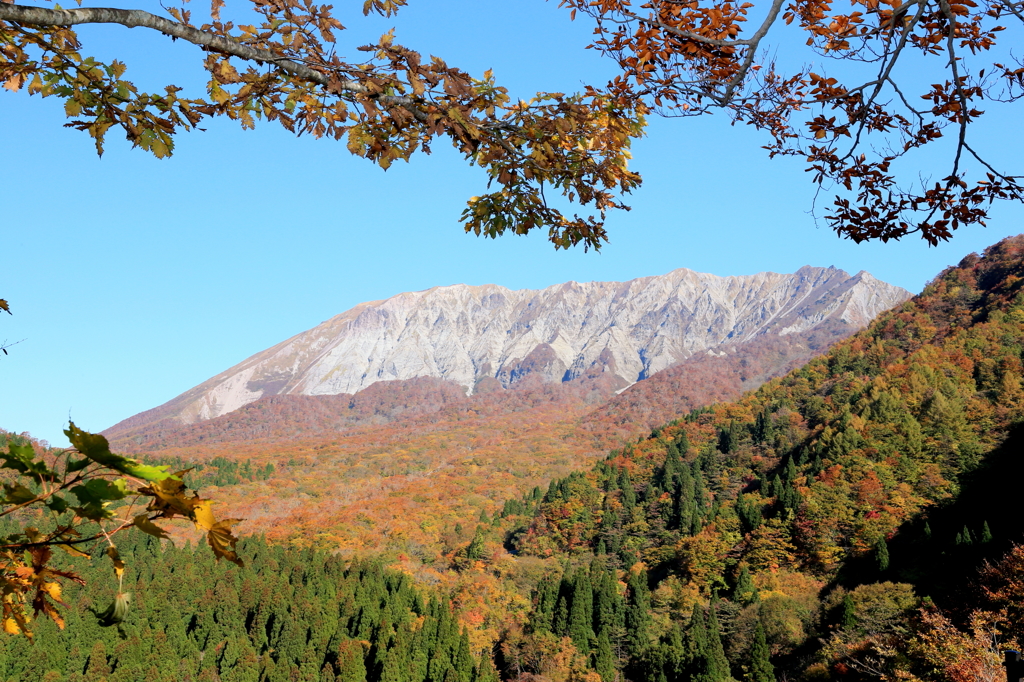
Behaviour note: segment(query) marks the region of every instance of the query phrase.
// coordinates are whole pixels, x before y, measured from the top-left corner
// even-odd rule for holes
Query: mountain
[[[182,432],[200,439],[218,422],[228,431],[288,420],[260,418],[273,409],[290,412],[313,432],[335,419],[396,419],[389,430],[370,422],[332,438],[326,431],[263,456],[236,433],[217,446],[223,454],[186,473],[192,486],[217,487],[212,496],[255,535],[238,544],[247,566],[220,563],[186,543],[176,548],[126,533],[114,535],[130,569],[115,583],[105,563],[65,557],[89,584],[66,583],[67,629],[40,618],[34,643],[20,637],[0,638],[0,679],[87,682],[100,679],[421,682],[588,682],[685,680],[961,682],[1004,679],[1003,652],[1024,642],[1024,516],[1019,513],[1024,443],[1024,236],[1008,239],[944,271],[922,292],[808,363],[735,400],[689,410],[586,467],[565,454],[575,427],[565,416],[566,394],[588,390],[576,382],[548,384],[526,377],[527,388],[467,396],[453,383],[425,377],[331,401],[332,396],[271,396]],[[723,370],[756,383],[786,336],[767,340],[760,353],[701,357],[701,374]],[[546,466],[494,461],[509,443],[543,420],[557,420],[563,428],[521,450]],[[117,629],[97,626],[96,609],[122,590],[135,595],[130,612]],[[613,420],[642,403],[624,393],[587,414]],[[354,528],[379,540],[383,553],[345,544],[343,533]],[[555,459],[573,472],[523,494]],[[671,369],[639,383],[669,394],[679,385]],[[493,483],[521,492],[495,504]],[[433,533],[445,547],[440,555],[423,543]],[[423,400],[436,412],[407,413]],[[347,437],[357,431],[364,437],[361,450]],[[191,444],[178,454],[209,455]]]
[[[362,304],[250,358],[164,404],[111,427],[104,433],[113,438],[124,438],[155,423],[190,424],[223,416],[261,398],[277,395],[353,395],[379,382],[432,377],[457,384],[470,393],[521,384],[527,377],[551,383],[585,382],[618,391],[655,373],[700,355],[723,356],[756,339],[806,334],[827,325],[851,333],[881,312],[910,297],[908,291],[879,281],[864,271],[852,276],[841,270],[806,266],[792,274],[762,273],[750,276],[720,277],[684,269],[625,282],[564,283],[539,290],[511,290],[495,285],[438,287]]]
[[[532,650],[549,634],[573,640],[562,649],[590,654],[600,673],[602,640],[620,643],[627,654],[605,664],[609,679],[621,668],[626,680],[726,679],[875,680],[1001,680],[1001,650],[1023,640],[1024,528],[1019,512],[1024,440],[1024,235],[1007,239],[943,272],[920,294],[814,360],[736,401],[690,411],[595,465],[505,504],[501,531],[488,536],[514,550],[518,560],[549,558],[565,568],[536,583],[527,625],[504,635],[500,650]],[[599,583],[625,582],[624,619],[587,617],[600,607]],[[527,672],[545,675],[547,663],[538,663]]]

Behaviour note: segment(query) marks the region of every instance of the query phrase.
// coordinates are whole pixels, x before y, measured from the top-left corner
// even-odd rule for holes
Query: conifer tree
[[[737,497],[736,506],[736,511],[741,523],[742,528],[744,533],[751,532],[759,527],[763,521],[761,506],[756,502],[751,501],[751,495],[741,494]]]
[[[703,607],[699,604],[694,606],[691,616],[687,633],[687,649],[689,658],[688,665],[691,680],[708,680],[706,676],[709,663],[709,645],[706,619]]]
[[[593,627],[593,589],[588,571],[581,569],[576,572],[572,586],[571,609],[568,628],[568,634],[573,641],[578,651],[583,654],[589,654],[591,641],[594,637]]]
[[[500,682],[500,678],[498,673],[489,657],[485,656],[481,657],[474,671],[472,682]]]
[[[474,674],[475,662],[470,650],[470,645],[467,631],[463,629],[458,641],[457,649],[454,653],[453,662],[453,666],[462,682],[469,682],[472,678]]]
[[[875,546],[875,555],[877,566],[880,572],[884,572],[888,569],[890,561],[887,543],[884,537],[879,539]]]
[[[466,556],[470,559],[475,561],[483,558],[485,554],[484,543],[484,539],[482,530],[482,526],[478,526],[472,540],[468,546],[466,552]]]
[[[380,682],[409,682],[406,673],[408,667],[404,665],[396,646],[385,654],[381,673],[379,678]]]
[[[630,653],[637,658],[649,645],[649,630],[651,622],[650,598],[646,570],[631,574],[627,584],[629,595],[625,611],[625,623]]]
[[[603,682],[612,682],[616,679],[615,659],[608,634],[608,629],[602,629],[600,634],[597,639],[597,649],[595,658],[594,668],[601,677]]]
[[[850,594],[846,594],[843,599],[842,603],[841,624],[843,628],[851,628],[856,625],[856,608],[853,600]]]
[[[687,454],[690,447],[688,436],[685,429],[680,429],[675,439],[675,444],[681,457],[684,458]]]
[[[338,671],[336,677],[336,682],[366,682],[367,672],[364,664],[362,648],[360,644],[352,639],[343,642],[337,653],[338,657],[337,662]]]
[[[730,678],[730,666],[724,650],[721,634],[721,630],[715,606],[717,598],[712,600],[709,610],[707,635],[708,647],[708,671],[707,682],[721,682]]]
[[[110,675],[112,671],[109,665],[106,648],[102,640],[97,640],[94,644],[90,653],[85,671],[84,682],[99,682],[104,681]]]
[[[986,519],[983,523],[983,525],[980,539],[981,543],[985,544],[989,543],[994,539]]]
[[[747,677],[747,682],[775,682],[774,668],[770,661],[770,651],[767,643],[763,625],[759,618],[756,623],[750,661],[750,668]]]
[[[634,487],[627,471],[623,469],[620,474],[619,485],[622,495],[622,504],[627,514],[635,508],[636,504],[636,496]]]
[[[759,594],[750,574],[747,563],[741,564],[733,594],[733,600],[741,604],[745,605],[759,601]]]

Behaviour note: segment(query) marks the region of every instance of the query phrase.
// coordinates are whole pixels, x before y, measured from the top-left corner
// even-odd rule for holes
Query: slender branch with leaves
[[[841,236],[857,241],[898,239],[914,233],[934,246],[961,226],[985,223],[990,204],[997,200],[1024,201],[1023,176],[996,168],[970,144],[969,130],[985,112],[981,108],[1016,102],[1024,93],[1024,63],[1005,48],[1019,42],[1024,15],[1016,0],[850,0],[849,9],[833,9],[831,0],[775,0],[762,4],[724,0],[653,0],[636,4],[629,0],[561,0],[573,12],[588,15],[597,23],[593,46],[616,61],[623,72],[604,90],[616,98],[667,116],[697,116],[724,110],[737,123],[745,123],[769,134],[768,154],[802,157],[819,192],[837,191],[830,210],[820,217]],[[930,170],[913,168],[908,156],[951,136],[949,164],[938,181],[927,180]],[[774,58],[783,52],[789,62],[809,65],[787,71]],[[748,38],[742,27],[752,15],[762,18]]]
[[[393,31],[358,49],[366,59],[351,62],[340,59],[335,35],[344,28],[327,6],[294,0],[252,0],[259,23],[237,25],[220,17],[224,0],[212,0],[208,22],[195,26],[185,5],[166,7],[167,17],[144,11],[104,8],[51,9],[0,2],[0,81],[7,90],[63,99],[70,127],[89,133],[101,154],[108,132],[119,128],[132,144],[162,158],[173,153],[175,133],[197,128],[204,119],[222,115],[251,129],[259,119],[277,122],[290,132],[346,140],[349,151],[386,169],[393,163],[430,150],[436,139],[448,140],[472,166],[483,168],[488,190],[470,199],[460,218],[467,232],[494,237],[508,231],[520,234],[543,228],[556,248],[599,248],[607,239],[603,223],[608,209],[627,209],[620,197],[640,184],[640,176],[627,169],[630,143],[644,131],[644,106],[589,87],[577,94],[539,93],[529,101],[513,100],[488,70],[478,79],[436,57],[427,58],[395,42]],[[118,60],[104,62],[82,55],[83,45],[72,27],[84,24],[110,24],[151,30],[200,47],[209,79],[205,92],[186,96],[180,87],[168,85],[162,93],[144,93],[125,77],[127,66]],[[594,214],[568,216],[546,199],[544,189],[554,189],[570,202],[592,208]],[[393,14],[403,2],[368,0],[363,13]]]
[[[5,473],[0,502],[0,516],[16,520],[20,530],[0,538],[0,587],[3,629],[10,634],[24,633],[31,636],[29,604],[35,615],[45,614],[61,628],[65,625],[59,611],[64,581],[83,583],[77,574],[51,566],[54,548],[79,557],[91,557],[99,544],[112,563],[120,586],[125,567],[112,538],[131,527],[157,538],[169,538],[166,530],[155,522],[184,518],[204,532],[215,556],[242,565],[234,549],[238,539],[230,532],[239,519],[216,520],[212,511],[212,501],[190,493],[181,479],[188,470],[171,473],[166,466],[150,466],[111,452],[105,436],[85,432],[72,422],[65,432],[73,448],[37,453],[30,443],[8,442],[7,452],[0,451],[0,467]],[[99,615],[102,625],[115,625],[123,619],[130,597],[119,588],[114,604]]]

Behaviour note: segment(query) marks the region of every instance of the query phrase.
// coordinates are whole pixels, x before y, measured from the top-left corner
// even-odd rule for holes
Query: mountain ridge
[[[377,382],[427,376],[453,381],[472,393],[491,378],[507,389],[532,373],[552,383],[589,379],[602,374],[604,383],[618,390],[702,352],[719,353],[762,335],[786,336],[811,329],[832,318],[857,329],[880,312],[910,297],[909,291],[879,281],[864,270],[852,276],[840,269],[805,266],[793,274],[759,273],[754,275],[722,277],[680,268],[666,274],[619,282],[567,282],[536,290],[513,290],[497,285],[445,285],[360,304],[324,322],[254,355],[158,407],[124,420],[104,432],[116,437],[167,418],[186,425],[226,414],[265,396],[286,394],[315,395],[354,394]]]

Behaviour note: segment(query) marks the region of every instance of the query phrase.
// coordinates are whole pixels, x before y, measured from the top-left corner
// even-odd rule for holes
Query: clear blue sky
[[[799,163],[767,159],[758,134],[720,119],[655,120],[634,151],[634,167],[644,175],[644,186],[631,197],[634,211],[610,216],[611,242],[599,253],[555,252],[542,236],[488,240],[465,235],[456,221],[467,198],[484,190],[484,177],[439,143],[435,153],[383,171],[348,154],[343,143],[290,136],[272,123],[244,133],[224,121],[179,138],[175,157],[158,162],[113,135],[99,160],[87,135],[65,128],[62,102],[0,90],[0,129],[3,141],[3,255],[0,290],[16,314],[1,319],[0,340],[22,341],[0,360],[0,427],[66,445],[61,429],[69,417],[85,429],[99,430],[167,400],[251,355],[357,304],[435,285],[496,283],[512,288],[538,288],[565,281],[626,280],[683,267],[723,275],[793,271],[805,264],[863,270],[915,292],[944,267],[1020,229],[1021,207],[997,207],[988,229],[965,229],[938,249],[916,242],[859,245],[840,240],[809,217],[813,188]],[[397,42],[444,58],[476,75],[488,68],[519,98],[541,91],[574,91],[585,81],[600,83],[612,71],[594,51],[585,51],[590,29],[583,20],[572,24],[553,1],[414,0],[392,21],[345,15],[340,44],[353,47],[395,25]],[[134,29],[82,30],[86,54],[127,61],[128,77],[144,88],[202,83],[200,50]],[[993,118],[975,140],[1007,159],[1021,158],[1022,144],[1007,118]],[[160,11],[155,2],[123,5]]]

